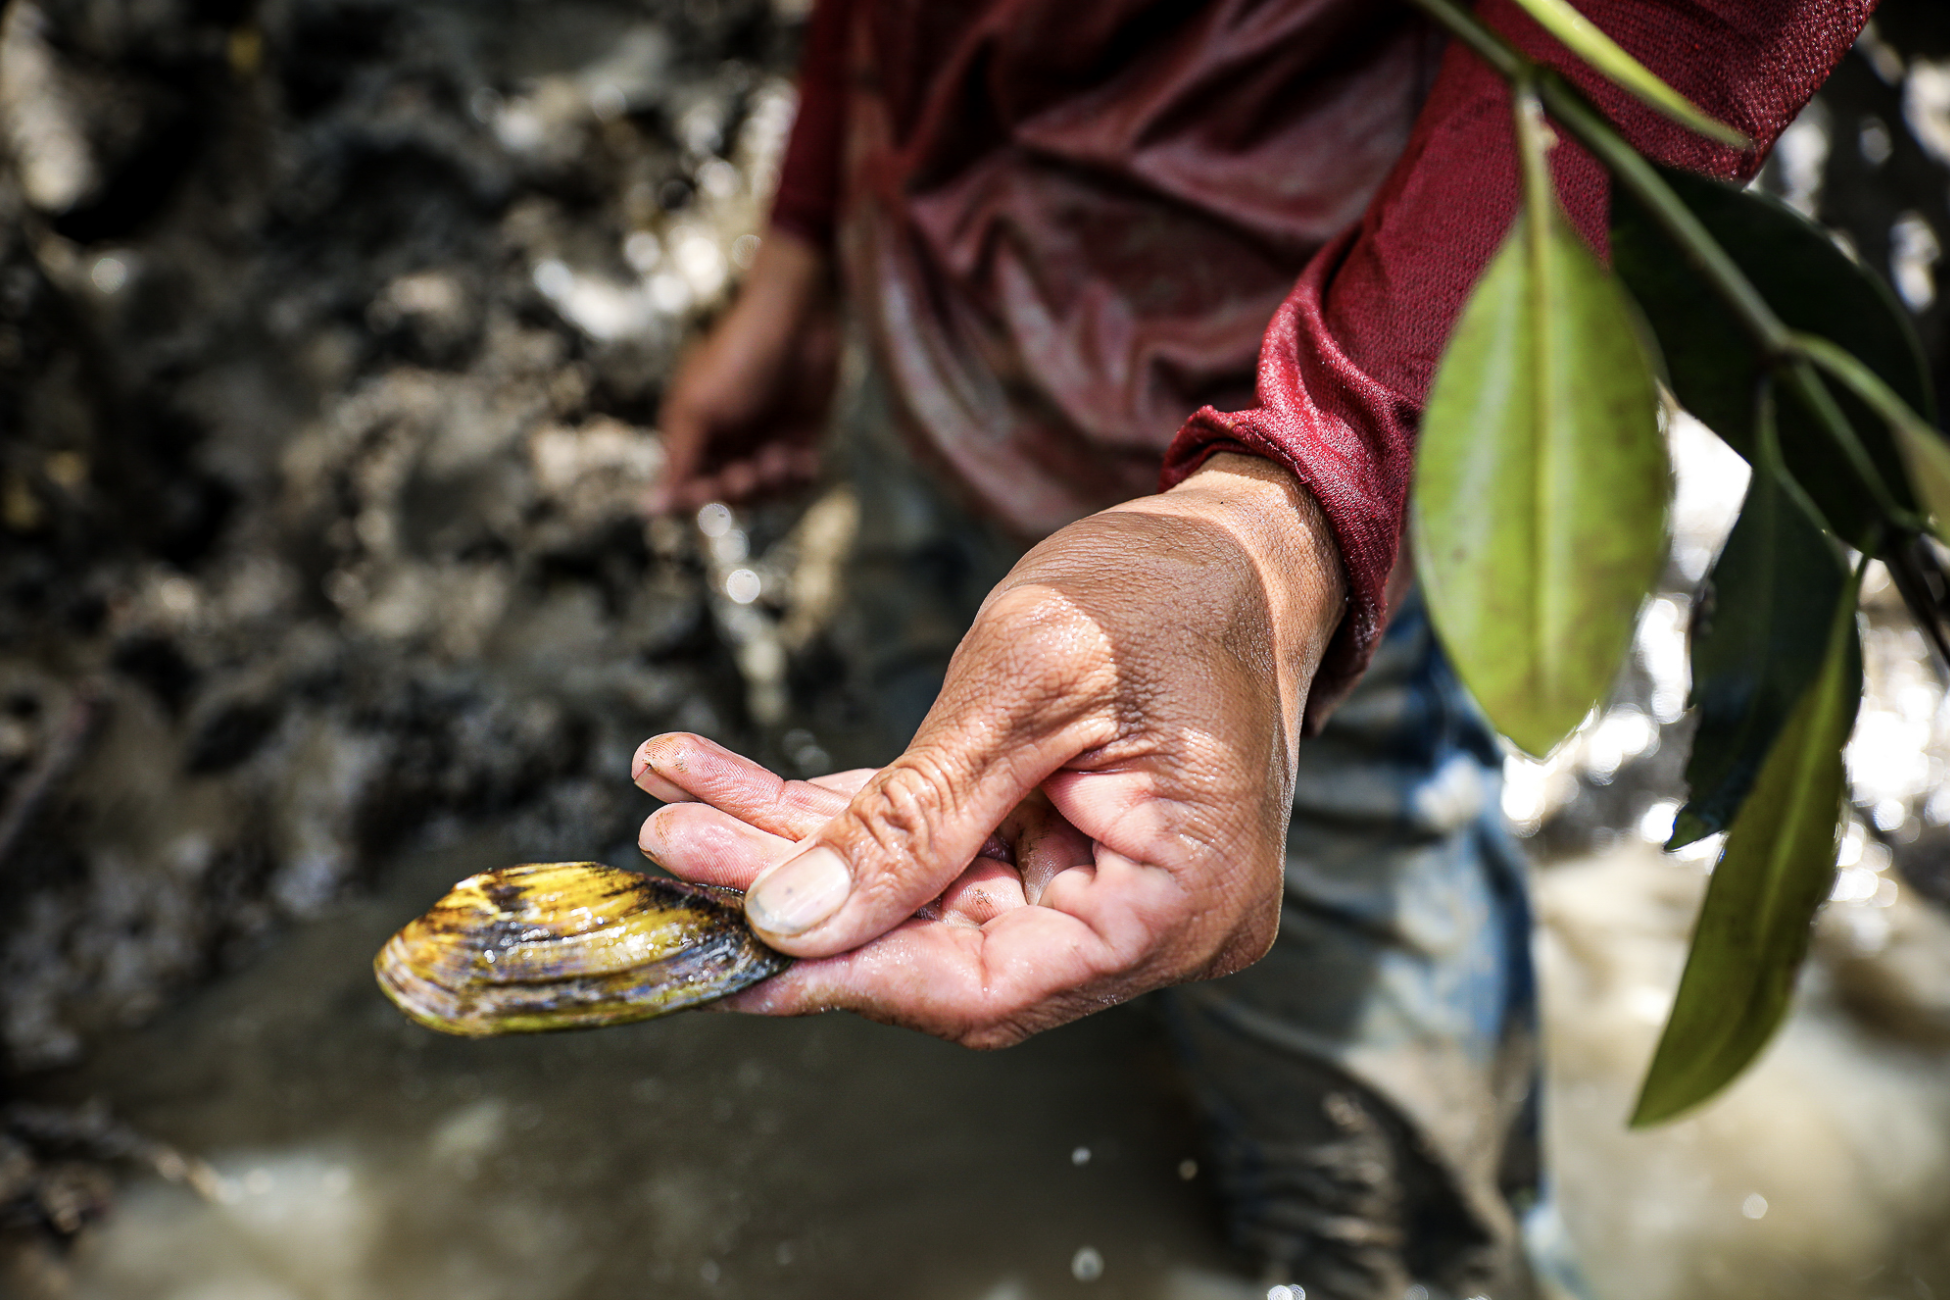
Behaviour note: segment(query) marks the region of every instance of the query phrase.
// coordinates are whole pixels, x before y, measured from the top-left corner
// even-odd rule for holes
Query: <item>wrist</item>
[[[750,301],[796,320],[833,296],[833,267],[825,249],[789,228],[775,225],[767,229],[760,243],[740,294],[740,303]]]
[[[1329,524],[1315,497],[1284,467],[1268,459],[1236,453],[1218,453],[1167,493],[1144,500],[1176,513],[1191,513],[1226,530],[1249,559],[1267,596],[1286,717],[1297,720],[1310,683],[1346,609],[1347,585],[1343,564]]]

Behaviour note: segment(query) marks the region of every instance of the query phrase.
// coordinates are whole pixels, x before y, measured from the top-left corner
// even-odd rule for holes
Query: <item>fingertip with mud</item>
[[[670,773],[682,773],[692,743],[700,739],[688,733],[664,733],[646,740],[638,748],[632,760],[632,780],[638,787],[654,797],[669,803],[695,801],[695,796],[673,779]]]

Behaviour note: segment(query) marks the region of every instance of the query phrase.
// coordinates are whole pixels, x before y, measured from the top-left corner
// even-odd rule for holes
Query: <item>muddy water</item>
[[[1791,1018],[1753,1067],[1713,1102],[1655,1130],[1629,1131],[1624,1123],[1671,1002],[1706,879],[1703,870],[1641,843],[1541,873],[1536,883],[1547,1056],[1547,1126],[1565,1223],[1603,1300],[1929,1300],[1950,1296],[1950,917],[1887,877],[1871,898],[1837,898],[1822,912]]]
[[[871,1297],[1013,1300],[1074,1296],[1225,1300],[1261,1296],[1227,1255],[1196,1161],[1195,1136],[1152,1016],[1139,1001],[999,1054],[981,1055],[841,1015],[785,1022],[700,1013],[599,1032],[480,1042],[443,1038],[409,1025],[374,990],[367,963],[384,937],[469,871],[521,856],[505,836],[410,857],[383,896],[348,905],[141,1029],[104,1044],[88,1066],[45,1081],[44,1100],[106,1099],[121,1117],[214,1163],[224,1180],[217,1202],[162,1182],[136,1182],[70,1257],[72,1300],[608,1300],[612,1297]],[[1675,983],[1704,873],[1637,845],[1540,873],[1537,884],[1549,1065],[1548,1121],[1564,1220],[1601,1300],[1934,1300],[1950,1287],[1950,916],[1896,888],[1829,905],[1794,1017],[1754,1071],[1707,1109],[1651,1133],[1628,1133],[1622,1124]]]
[[[408,1024],[374,990],[367,963],[387,934],[468,871],[516,856],[489,837],[415,860],[383,895],[290,935],[252,968],[196,995],[52,1087],[65,1097],[99,1096],[144,1130],[210,1158],[226,1179],[224,1203],[209,1204],[175,1185],[138,1183],[72,1258],[81,1300],[387,1300],[449,1295],[476,1300],[652,1296],[901,1296],[906,1297],[1197,1296],[1226,1261],[1213,1216],[1192,1168],[1193,1133],[1149,1012],[1127,1006],[1002,1054],[981,1055],[842,1015],[783,1022],[699,1013],[601,1032],[482,1042],[445,1039]]]

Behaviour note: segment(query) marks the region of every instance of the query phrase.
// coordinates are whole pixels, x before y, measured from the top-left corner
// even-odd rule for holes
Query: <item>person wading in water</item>
[[[747,915],[769,944],[808,960],[732,1003],[766,1015],[845,1008],[977,1047],[999,1046],[1158,987],[1208,1131],[1211,1167],[1238,1243],[1313,1300],[1534,1294],[1521,1219],[1537,1201],[1535,1012],[1522,860],[1499,815],[1500,749],[1439,655],[1400,550],[1416,418],[1450,326],[1519,205],[1506,83],[1402,5],[1361,0],[1057,1],[816,0],[808,30],[799,108],[768,233],[736,304],[680,367],[661,414],[670,463],[655,509],[686,510],[807,481],[835,387],[843,319],[861,362],[837,399],[837,442],[866,498],[853,590],[899,628],[873,670],[887,702],[888,766],[793,783],[693,736],[654,737],[636,756],[638,784],[670,803],[645,823],[642,846],[676,874],[748,888]],[[1584,13],[1683,94],[1757,143],[1737,152],[1684,132],[1598,80],[1507,0],[1481,0],[1477,16],[1577,84],[1657,160],[1743,179],[1852,43],[1874,5],[1863,0],[1582,0]],[[1588,243],[1604,248],[1608,184],[1590,156],[1564,143],[1552,160],[1562,202]],[[873,590],[872,566],[927,552],[943,581],[896,598]],[[929,627],[967,628],[952,656]]]

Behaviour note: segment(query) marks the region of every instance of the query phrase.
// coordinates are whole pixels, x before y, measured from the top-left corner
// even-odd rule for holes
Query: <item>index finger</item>
[[[665,802],[703,802],[761,830],[795,841],[811,836],[848,806],[848,795],[824,785],[784,779],[760,765],[702,737],[689,733],[666,733],[643,743],[633,760],[633,775],[637,786]]]

